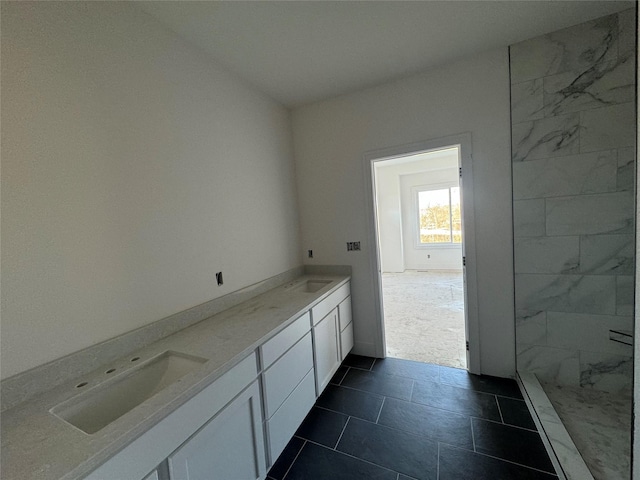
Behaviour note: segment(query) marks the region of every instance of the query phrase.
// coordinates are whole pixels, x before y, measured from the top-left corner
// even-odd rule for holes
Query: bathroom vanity
[[[9,479],[172,480],[263,479],[354,344],[350,294],[350,278],[343,275],[304,275],[203,320],[87,374],[64,383],[3,411],[2,434],[3,478]]]

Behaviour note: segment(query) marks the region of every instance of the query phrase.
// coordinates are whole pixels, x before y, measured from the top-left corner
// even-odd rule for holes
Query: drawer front
[[[267,423],[271,464],[277,459],[304,419],[307,414],[311,409],[315,401],[315,387],[314,372],[312,369],[278,410]]]
[[[308,332],[310,331],[310,314],[307,312],[260,347],[262,366],[263,370],[267,368]]]
[[[345,329],[347,325],[351,324],[352,318],[351,297],[349,296],[339,304],[339,315],[340,329],[341,331]]]
[[[352,349],[354,345],[353,325],[352,321],[341,333],[341,360],[344,360],[348,354]]]
[[[316,325],[321,320],[343,300],[350,295],[350,284],[348,281],[347,283],[331,294],[325,299],[312,308],[312,312],[313,324]]]
[[[310,332],[267,370],[264,373],[264,397],[266,417],[270,418],[301,381],[313,366],[313,352],[312,345],[311,334]]]

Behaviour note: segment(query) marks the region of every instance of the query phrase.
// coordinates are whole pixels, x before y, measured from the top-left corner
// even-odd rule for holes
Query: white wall
[[[405,268],[413,270],[462,270],[462,249],[461,244],[429,246],[418,246],[417,241],[418,236],[416,219],[418,215],[415,196],[415,189],[419,187],[427,187],[458,183],[458,166],[451,169],[434,171],[400,176],[400,183],[403,211],[403,231]],[[454,159],[457,165],[457,158]]]
[[[289,112],[246,85],[127,2],[2,2],[2,373],[3,378],[131,330],[300,265],[300,252]],[[216,271],[224,271],[225,285],[215,286]]]
[[[403,241],[403,227],[399,172],[403,167],[402,165],[376,168],[375,182],[376,186],[376,210],[381,271],[388,273],[402,273],[405,269]]]
[[[481,371],[487,374],[509,376],[515,374],[511,197],[508,54],[506,48],[475,56],[404,80],[302,107],[293,111],[294,146],[303,249],[314,249],[314,259],[304,259],[309,264],[350,264],[353,268],[353,306],[355,318],[356,352],[371,355],[376,351],[372,278],[375,274],[369,261],[369,251],[375,239],[367,238],[366,194],[363,154],[370,151],[468,132],[472,133],[473,145],[477,264],[481,358]],[[345,241],[362,241],[362,252],[347,252]]]

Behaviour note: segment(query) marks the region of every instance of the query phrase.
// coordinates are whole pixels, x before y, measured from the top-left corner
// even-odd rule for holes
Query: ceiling
[[[438,65],[517,42],[631,7],[633,2],[605,1],[425,1],[391,1],[167,1],[133,2],[137,6],[210,55],[214,60],[284,105],[294,107],[358,90],[421,72]]]

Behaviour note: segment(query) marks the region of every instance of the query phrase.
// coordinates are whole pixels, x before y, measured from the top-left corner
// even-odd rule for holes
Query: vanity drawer
[[[352,321],[352,314],[351,297],[349,296],[339,304],[339,322],[341,331],[345,329]]]
[[[312,308],[311,313],[312,311],[313,326],[318,323],[341,302],[350,295],[350,284],[348,281],[346,284],[340,287],[326,298]]]
[[[313,368],[304,378],[267,423],[268,441],[270,454],[271,464],[276,460],[292,437],[312,407],[315,401],[315,384],[314,373]]]
[[[261,360],[262,364],[262,370],[266,369],[310,330],[310,314],[308,311],[260,347]]]
[[[313,356],[311,334],[310,332],[267,370],[264,373],[264,398],[266,418],[270,418],[299,383],[313,367]]]

